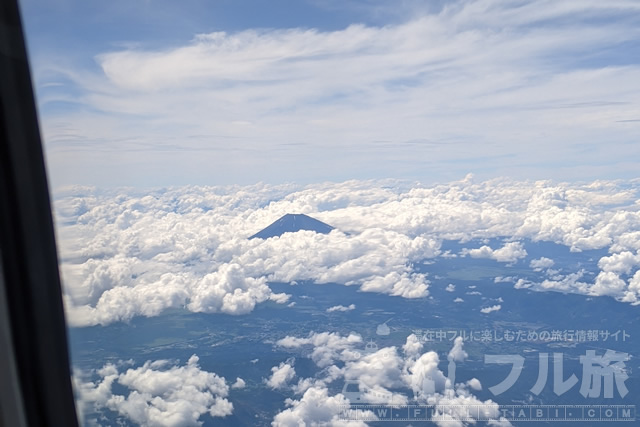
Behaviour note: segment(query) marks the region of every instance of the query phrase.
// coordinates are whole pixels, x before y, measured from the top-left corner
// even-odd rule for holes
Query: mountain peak
[[[267,227],[250,237],[250,239],[257,238],[265,239],[276,236],[280,236],[285,233],[290,232],[296,232],[302,230],[308,230],[323,234],[328,234],[334,227],[331,226],[304,214],[291,214],[287,213]]]

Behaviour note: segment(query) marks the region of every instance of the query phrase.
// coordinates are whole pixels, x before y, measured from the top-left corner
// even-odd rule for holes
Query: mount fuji
[[[271,237],[280,236],[285,233],[290,232],[296,232],[302,230],[308,230],[323,234],[328,234],[334,227],[308,216],[304,214],[286,214],[259,232],[248,238],[250,239],[257,238],[266,239]]]

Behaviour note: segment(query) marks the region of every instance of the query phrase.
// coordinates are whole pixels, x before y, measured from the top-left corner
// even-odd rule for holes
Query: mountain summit
[[[285,233],[290,232],[296,232],[302,230],[308,230],[323,234],[327,234],[335,228],[331,226],[313,218],[303,214],[286,214],[267,227],[250,237],[248,239],[258,238],[265,239],[276,236],[280,236]]]

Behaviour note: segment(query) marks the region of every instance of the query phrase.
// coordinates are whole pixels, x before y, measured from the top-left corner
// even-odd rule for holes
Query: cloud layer
[[[126,321],[137,315],[156,316],[168,307],[183,307],[194,312],[244,314],[265,301],[288,303],[289,295],[272,293],[268,281],[292,282],[302,280],[358,286],[361,290],[408,298],[423,298],[430,292],[428,275],[414,271],[413,264],[439,255],[443,239],[466,241],[499,237],[509,239],[502,247],[465,250],[461,253],[508,263],[524,262],[545,278],[539,283],[511,277],[517,287],[611,296],[633,303],[640,301],[638,286],[640,211],[638,207],[638,182],[596,182],[582,185],[496,180],[476,183],[470,176],[464,180],[431,187],[394,182],[358,181],[308,186],[187,187],[141,192],[130,190],[104,192],[89,188],[73,187],[57,195],[55,204],[67,313],[71,325],[80,326]],[[573,251],[608,248],[610,253],[598,261],[599,273],[594,280],[585,280],[583,271],[560,273],[550,268],[554,260],[542,258],[527,262],[522,240],[549,241],[568,246]],[[246,238],[286,213],[306,213],[338,228],[326,235],[305,231],[265,240]]]

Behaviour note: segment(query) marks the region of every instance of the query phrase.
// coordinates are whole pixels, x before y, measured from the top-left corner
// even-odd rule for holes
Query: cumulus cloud
[[[294,362],[294,359],[288,360],[290,361],[280,363],[280,366],[275,366],[271,368],[272,373],[270,377],[264,381],[267,386],[273,389],[278,389],[287,386],[289,381],[294,378],[296,374],[293,366]]]
[[[361,290],[385,293],[396,296],[401,296],[407,298],[420,298],[428,295],[428,281],[425,275],[420,273],[413,273],[411,274],[404,272],[400,274],[397,272],[391,272],[383,277],[378,276],[365,280],[361,286]]]
[[[484,417],[489,417],[491,425],[510,425],[500,414],[498,405],[490,400],[482,401],[473,396],[468,389],[481,390],[482,386],[474,377],[464,382],[455,382],[455,364],[464,362],[467,356],[462,338],[458,337],[447,355],[448,366],[446,375],[439,367],[441,361],[437,352],[430,350],[423,352],[423,344],[414,333],[407,337],[401,352],[393,346],[362,353],[356,358],[335,358],[336,365],[328,365],[320,360],[314,359],[319,368],[323,368],[318,377],[300,381],[298,389],[305,394],[300,400],[287,399],[287,405],[292,406],[276,415],[273,425],[297,425],[301,423],[308,425],[326,425],[331,422],[342,425],[337,406],[347,408],[350,402],[344,398],[349,394],[345,392],[330,396],[325,384],[342,379],[347,384],[358,384],[359,403],[366,402],[386,405],[407,404],[413,399],[418,403],[436,405],[442,411],[450,414],[450,421],[459,423],[454,425],[464,425],[469,413],[468,407],[480,408]],[[309,338],[286,337],[284,342],[291,348],[299,349],[306,344],[326,348],[328,336],[348,347],[354,353],[362,343],[339,335],[313,332]],[[328,402],[339,402],[335,409],[326,409],[326,414],[310,413],[312,400],[316,408],[323,408],[322,404],[316,402],[316,397]],[[361,420],[376,420],[372,413],[362,414]],[[413,394],[413,398],[406,393],[406,389]],[[326,337],[315,341],[313,337]],[[310,356],[313,360],[315,351]]]
[[[407,337],[405,344],[403,346],[403,350],[406,355],[410,357],[416,356],[420,354],[423,347],[423,344],[419,338],[414,334],[412,334]]]
[[[344,368],[344,377],[348,380],[357,380],[363,385],[371,389],[376,387],[380,387],[387,390],[394,387],[399,387],[403,385],[402,378],[402,367],[403,359],[398,353],[396,347],[384,347],[372,353],[366,354],[356,360],[347,361]]]
[[[362,339],[359,335],[351,334],[347,336],[343,336],[337,333],[324,332],[320,333],[311,332],[307,338],[301,338],[288,336],[277,341],[277,345],[284,348],[296,349],[305,346],[313,346],[311,358],[319,367],[326,367],[332,364],[337,360],[349,360],[359,358],[359,353],[354,351],[354,345],[362,343]]]
[[[468,380],[466,384],[471,388],[477,391],[478,391],[482,390],[482,386],[479,380],[475,378],[470,379],[472,380]]]
[[[467,420],[470,414],[469,407],[479,408],[485,418],[489,418],[488,425],[511,425],[500,413],[498,404],[490,400],[482,401],[469,392],[468,388],[481,391],[481,384],[475,377],[464,383],[453,383],[452,378],[455,378],[455,363],[464,361],[468,356],[463,347],[464,343],[461,337],[457,337],[447,357],[449,364],[447,377],[438,367],[440,361],[438,354],[432,350],[422,354],[418,359],[410,358],[405,361],[405,372],[404,377],[405,381],[413,390],[415,399],[419,402],[435,405],[440,412],[449,415],[443,419],[433,420],[437,426],[455,425],[462,426],[467,425]],[[470,423],[475,425],[475,419]]]
[[[74,381],[79,411],[84,412],[91,407],[95,410],[108,409],[137,424],[148,426],[168,426],[177,427],[201,425],[200,418],[207,414],[212,417],[224,417],[233,413],[233,405],[226,398],[230,389],[223,378],[213,373],[203,371],[198,364],[198,357],[193,355],[184,366],[174,365],[167,360],[149,361],[142,366],[121,372],[119,367],[113,364],[108,364],[95,372],[98,378],[94,381],[85,381],[82,374],[74,376]]]
[[[355,304],[351,304],[348,306],[338,305],[330,307],[326,311],[330,313],[331,312],[337,312],[335,311],[344,312],[351,311],[355,309]]]
[[[640,265],[640,251],[636,252],[635,254],[629,251],[622,251],[622,252],[611,254],[613,255],[603,257],[599,260],[598,265],[603,272],[609,272],[617,274],[629,274],[635,266]]]
[[[627,290],[624,296],[623,301],[632,303],[636,305],[640,304],[640,271],[639,269],[629,281],[629,285]]]
[[[216,272],[208,274],[195,284],[187,308],[195,312],[206,312],[210,313],[221,312],[233,314],[245,314],[253,310],[256,303],[265,301],[271,296],[271,292],[264,278],[256,279],[247,276],[238,264],[224,264]]]
[[[521,242],[508,242],[501,248],[495,250],[490,247],[485,245],[477,249],[469,249],[463,252],[468,254],[473,258],[484,258],[493,259],[499,262],[509,263],[513,263],[522,258],[526,257],[527,253]]]
[[[622,294],[627,287],[627,283],[618,276],[615,272],[607,271],[601,271],[596,277],[594,285],[589,288],[589,293],[598,296],[607,295],[616,296]]]
[[[321,206],[337,196],[334,189],[323,190],[324,196],[307,190],[292,195],[290,187],[265,187],[256,190],[252,198],[242,199],[251,189],[230,195],[231,189],[181,189],[140,196],[122,194],[71,196],[62,203],[73,204],[76,199],[84,200],[85,211],[67,210],[71,217],[61,218],[61,251],[67,310],[71,324],[80,326],[126,321],[137,315],[154,316],[171,307],[184,307],[191,311],[246,314],[258,304],[270,300],[280,303],[288,302],[289,295],[271,293],[267,281],[313,280],[318,283],[341,283],[360,286],[363,290],[413,298],[427,296],[429,283],[424,274],[413,272],[409,263],[437,255],[439,243],[437,239],[419,235],[415,236],[377,226],[347,234],[337,231],[325,236],[310,232],[290,233],[263,241],[245,239],[249,235],[289,211],[309,212],[311,205]],[[373,202],[365,184],[357,184],[363,188],[363,195],[351,194],[364,202]],[[273,199],[281,201],[261,206]]]
[[[438,367],[440,359],[437,353],[433,351],[428,351],[414,360],[408,360],[406,369],[403,378],[406,384],[410,386],[416,398],[421,398],[425,400],[430,396],[439,393],[443,393],[446,387],[452,385],[447,382],[447,378],[444,374]]]
[[[512,424],[501,415],[498,404],[490,400],[482,401],[470,393],[463,387],[459,387],[455,391],[449,390],[442,394],[436,394],[433,399],[436,403],[437,409],[446,416],[441,420],[434,421],[438,427],[455,426],[463,427],[467,423],[463,420],[467,420],[470,413],[469,409],[474,408],[479,409],[483,415],[483,419],[489,419],[487,425],[508,427]],[[475,421],[469,424],[475,424]]]
[[[534,289],[539,288],[546,290],[554,290],[562,292],[573,292],[585,294],[590,294],[589,285],[588,283],[581,280],[584,276],[586,272],[584,269],[579,271],[565,275],[560,275],[550,279],[545,279],[543,282],[539,283],[530,282],[519,279],[515,286],[517,288],[533,287]]]
[[[531,261],[529,265],[535,271],[541,271],[544,269],[550,268],[554,265],[554,261],[552,259],[544,257],[540,257],[542,258],[531,260]]]
[[[368,425],[361,421],[350,421],[342,420],[340,415],[349,404],[350,402],[341,394],[330,396],[326,387],[312,387],[307,389],[300,400],[287,399],[286,404],[290,407],[279,413],[275,416],[271,426],[276,427],[296,427],[306,425],[321,427],[330,427],[334,426],[343,427],[364,427]],[[373,414],[370,412],[367,414],[369,419]]]
[[[238,377],[235,382],[231,385],[231,388],[236,389],[241,389],[245,387],[246,385],[246,383],[242,378]]]
[[[488,307],[483,308],[479,311],[482,313],[487,314],[495,311],[499,311],[501,309],[501,305],[499,304]]]
[[[284,304],[288,302],[291,297],[291,295],[290,294],[282,293],[270,293],[269,299],[279,304]],[[295,303],[292,306],[291,304],[291,303],[287,305],[292,307]]]
[[[260,242],[246,241],[244,236],[234,236],[224,243],[217,243],[226,237],[215,235],[222,231],[209,228],[211,243],[200,244],[192,233],[193,241],[176,244],[163,243],[162,249],[157,246],[150,254],[142,253],[137,239],[143,239],[147,246],[152,239],[159,238],[168,241],[185,238],[174,234],[180,230],[166,227],[165,218],[157,220],[160,234],[152,235],[137,227],[148,226],[149,217],[143,224],[127,227],[125,231],[104,229],[99,239],[129,239],[128,242],[111,242],[122,247],[123,254],[104,258],[97,260],[90,255],[92,242],[78,256],[89,258],[80,265],[76,261],[63,263],[62,268],[67,286],[67,306],[71,323],[77,325],[106,324],[117,320],[126,321],[137,315],[153,316],[170,307],[185,307],[192,311],[244,314],[252,310],[256,304],[269,300],[284,303],[290,298],[285,294],[273,294],[266,284],[266,280],[289,281],[296,279],[312,279],[319,283],[336,282],[350,285],[360,283],[363,290],[381,292],[413,298],[427,295],[428,281],[423,274],[411,273],[406,266],[410,259],[434,255],[436,243],[420,237],[412,239],[397,233],[372,230],[352,237],[337,232],[327,236],[304,232]],[[176,213],[162,212],[161,216],[170,216],[172,223],[183,221],[202,213],[192,212],[181,219]],[[208,222],[210,214],[196,222]],[[192,255],[180,255],[183,250],[192,251]],[[78,223],[78,228],[87,228]]]
[[[464,342],[462,337],[459,336],[454,339],[454,345],[448,354],[447,360],[457,362],[463,362],[469,355],[464,351],[463,346]]]
[[[631,274],[637,270],[639,255],[632,238],[640,227],[640,212],[636,206],[638,183],[595,182],[587,185],[499,180],[477,183],[470,179],[429,187],[399,182],[355,181],[333,184],[230,187],[184,187],[151,191],[68,188],[54,197],[67,316],[72,327],[127,321],[136,316],[156,316],[169,307],[208,313],[246,314],[263,302],[288,303],[290,296],[271,292],[269,281],[294,282],[302,280],[358,286],[362,290],[409,298],[427,297],[430,284],[427,273],[415,271],[414,264],[439,255],[442,241],[500,238],[515,239],[496,249],[489,246],[464,251],[469,255],[512,264],[527,255],[522,240],[549,241],[567,246],[573,251],[609,247],[610,254],[601,258],[597,264],[603,273],[588,281],[583,272],[555,273],[539,284],[518,277],[496,277],[496,282],[511,280],[519,287],[610,296],[632,302]],[[262,240],[246,238],[288,212],[306,213],[338,228],[326,235],[305,231]],[[533,269],[551,264],[545,257],[529,262]]]
[[[445,289],[448,292],[454,292],[455,290],[455,285],[451,284],[448,284]]]

